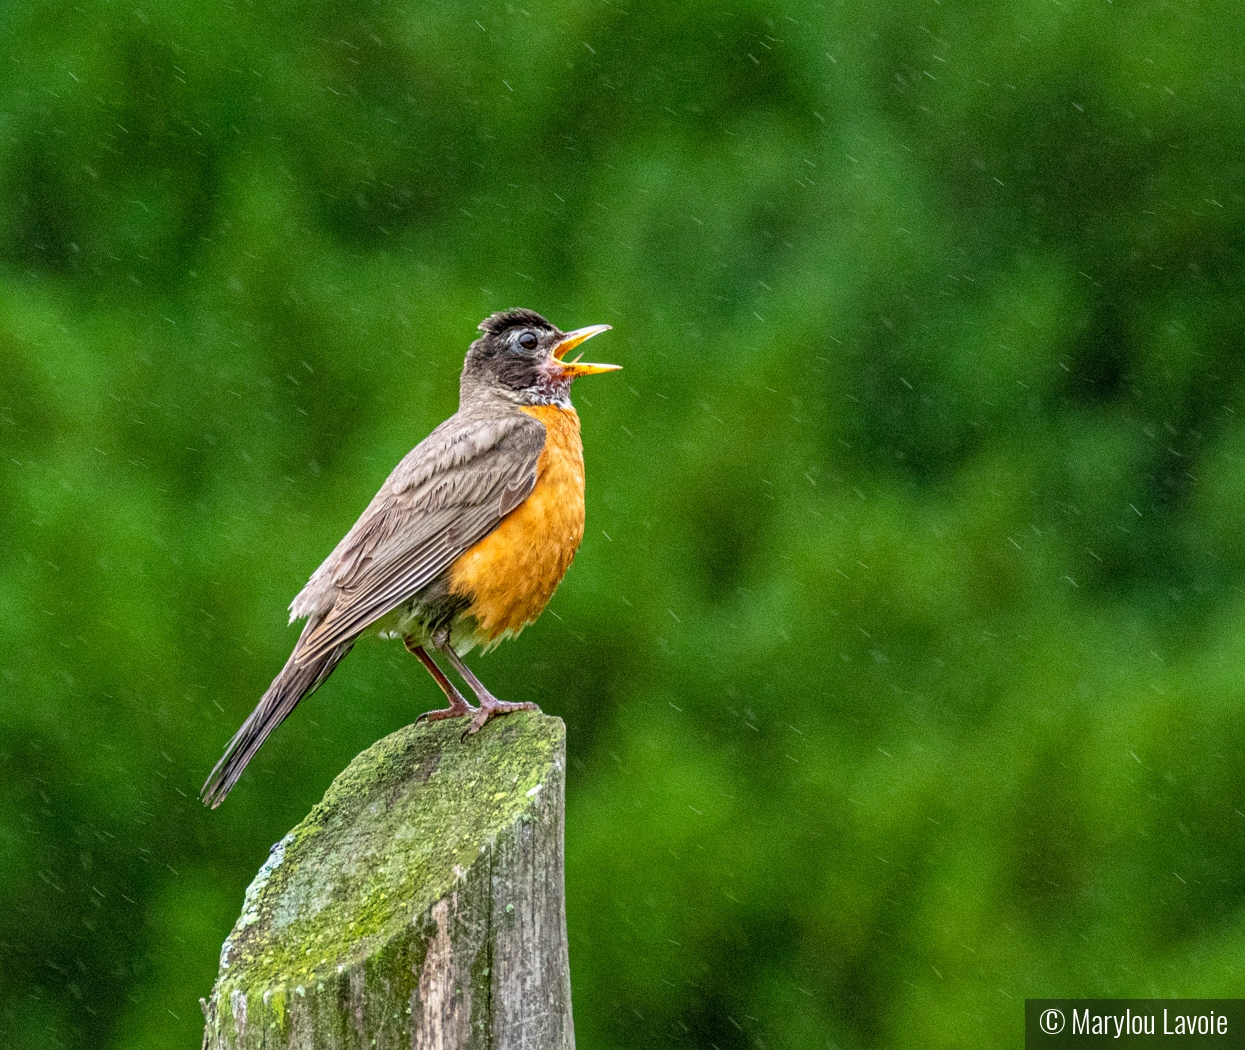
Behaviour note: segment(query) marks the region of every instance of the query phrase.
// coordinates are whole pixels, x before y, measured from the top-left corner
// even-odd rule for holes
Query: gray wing
[[[530,494],[536,483],[537,463],[545,442],[545,426],[532,418],[517,412],[500,421],[455,415],[404,458],[350,532],[327,559],[292,605],[294,616],[324,613],[324,619],[301,640],[293,657],[299,664],[314,661],[351,639],[437,578],[457,557],[487,535]]]

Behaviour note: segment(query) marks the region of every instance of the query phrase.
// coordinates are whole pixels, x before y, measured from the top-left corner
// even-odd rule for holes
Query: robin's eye
[[[531,350],[535,349],[538,343],[538,337],[532,332],[528,331],[521,334],[518,340],[520,346],[527,350]]]

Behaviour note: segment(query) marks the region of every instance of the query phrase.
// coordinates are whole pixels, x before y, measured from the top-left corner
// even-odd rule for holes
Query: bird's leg
[[[449,634],[447,630],[433,635],[433,643],[447,658],[475,694],[480,707],[469,726],[463,733],[463,737],[477,732],[493,717],[522,710],[540,710],[534,702],[510,702],[502,701],[493,696],[461,659],[449,643]]]
[[[422,645],[416,643],[413,637],[409,636],[403,639],[406,649],[421,661],[445,694],[451,705],[450,708],[425,712],[419,715],[416,722],[426,719],[430,722],[448,718],[475,715],[478,711],[468,703],[459,691],[440,669]]]

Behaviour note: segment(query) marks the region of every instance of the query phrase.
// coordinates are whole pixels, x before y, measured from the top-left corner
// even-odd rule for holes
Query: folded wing
[[[436,579],[461,554],[485,537],[533,491],[537,477],[537,465],[545,440],[545,427],[533,418],[518,413],[501,423],[456,416],[433,433],[400,463],[366,511],[307,586],[327,591],[321,601],[333,600],[321,621],[301,639],[293,658],[300,663],[312,663],[347,642]]]

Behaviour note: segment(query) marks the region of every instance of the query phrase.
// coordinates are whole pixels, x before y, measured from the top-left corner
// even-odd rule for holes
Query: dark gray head
[[[486,392],[497,392],[520,404],[569,403],[569,384],[579,376],[615,370],[621,366],[592,364],[563,360],[566,353],[587,339],[609,329],[608,325],[593,326],[565,333],[534,311],[517,308],[492,314],[479,325],[482,335],[470,345],[461,379],[461,402]]]

